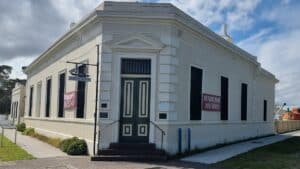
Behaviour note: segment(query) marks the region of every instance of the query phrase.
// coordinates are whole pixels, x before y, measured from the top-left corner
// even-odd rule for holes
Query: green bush
[[[17,131],[24,132],[26,128],[26,124],[25,123],[21,123],[16,125]]]
[[[62,141],[61,140],[60,146],[59,146],[62,151],[65,152],[70,155],[86,155],[87,153],[87,145],[85,141],[86,140],[80,139],[76,138],[78,137],[74,137],[72,138],[66,139]]]
[[[76,137],[74,137],[72,138],[65,139],[61,141],[59,147],[63,152],[67,152],[67,150],[70,144],[75,141],[79,139]]]
[[[35,135],[35,131],[34,128],[26,128],[24,132],[22,133],[25,135],[34,136]]]
[[[75,140],[77,141],[71,143],[68,148],[67,153],[67,154],[72,155],[86,155],[87,153],[87,145],[85,141],[86,140],[82,140],[83,139],[79,140]]]

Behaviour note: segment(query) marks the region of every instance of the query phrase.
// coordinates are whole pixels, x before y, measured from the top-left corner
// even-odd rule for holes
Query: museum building
[[[25,114],[24,120],[27,126],[35,128],[36,131],[50,136],[63,138],[75,136],[83,138],[92,146],[94,135],[94,115],[96,98],[98,94],[96,143],[98,152],[107,149],[116,144],[150,144],[171,154],[197,148],[203,148],[216,145],[274,133],[273,113],[275,85],[278,81],[274,75],[262,68],[256,57],[235,45],[225,30],[223,38],[171,4],[166,3],[108,2],[104,2],[87,16],[74,25],[25,69],[27,76],[26,91]],[[83,76],[74,79],[74,71]],[[99,70],[95,66],[99,58]],[[100,79],[97,84],[97,71]],[[98,84],[99,91],[95,92]]]

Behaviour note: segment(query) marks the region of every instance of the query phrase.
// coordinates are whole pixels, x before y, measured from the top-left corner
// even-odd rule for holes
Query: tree
[[[12,69],[13,68],[7,65],[0,65],[0,89],[2,89],[3,83],[9,79],[9,75],[11,74]]]
[[[13,68],[7,65],[0,65],[0,114],[10,113],[11,96],[11,92],[14,87],[15,83],[20,79],[9,79],[12,69]]]

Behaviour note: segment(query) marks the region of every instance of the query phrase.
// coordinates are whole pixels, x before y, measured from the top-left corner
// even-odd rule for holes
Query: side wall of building
[[[97,49],[96,45],[100,44],[101,34],[101,24],[97,22],[86,26],[83,30],[78,31],[77,33],[62,44],[53,52],[49,54],[45,60],[40,62],[28,75],[28,79],[26,87],[27,99],[25,109],[25,122],[27,126],[35,128],[37,132],[54,137],[62,137],[62,138],[74,136],[86,139],[89,144],[92,144],[93,134],[95,99],[96,77],[96,67],[88,66],[88,74],[92,77],[90,82],[86,83],[85,93],[84,114],[84,118],[76,118],[76,108],[64,110],[63,117],[58,117],[58,107],[59,85],[59,76],[62,72],[66,74],[65,87],[65,93],[72,92],[76,92],[78,83],[74,81],[67,79],[71,75],[69,71],[76,66],[73,64],[67,63],[67,61],[88,63],[92,64],[96,64],[97,54]],[[45,117],[46,107],[46,83],[49,78],[51,79],[50,106],[50,113],[49,117]],[[29,114],[30,88],[33,88],[32,105],[32,114],[30,117]],[[42,85],[39,91],[38,85]]]
[[[170,152],[175,154],[178,150],[178,128],[182,129],[182,152],[188,147],[188,138],[187,130],[191,129],[191,148],[201,148],[234,141],[273,133],[273,117],[274,97],[275,79],[262,74],[259,70],[258,66],[244,59],[232,52],[198,34],[195,34],[185,29],[172,28],[176,30],[180,30],[180,36],[174,34],[175,39],[173,44],[176,48],[176,56],[179,62],[176,71],[178,82],[175,87],[176,95],[175,94],[176,104],[175,108],[177,115],[177,121],[169,121],[168,125],[167,144],[166,149]],[[221,115],[219,111],[206,111],[202,110],[202,120],[190,120],[190,101],[191,65],[203,70],[202,94],[203,93],[221,96],[221,76],[227,77],[229,81],[228,116],[228,120],[221,120]],[[241,121],[241,84],[245,82],[248,86],[247,109],[247,121]],[[267,121],[263,121],[263,108],[264,100],[268,101],[267,117]]]

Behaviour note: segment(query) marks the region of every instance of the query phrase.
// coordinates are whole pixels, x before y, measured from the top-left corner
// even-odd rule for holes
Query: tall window
[[[221,120],[228,120],[228,78],[221,76]]]
[[[241,89],[241,120],[247,120],[247,84],[243,83],[242,82]]]
[[[51,79],[47,79],[46,90],[46,105],[45,109],[46,107],[45,113],[45,117],[49,117],[50,115],[51,98],[51,87],[52,81]]]
[[[18,105],[19,107],[18,102],[15,102],[15,109],[14,114],[14,118],[16,118],[18,113]]]
[[[202,69],[197,68],[195,67],[191,67],[191,71],[190,92],[190,120],[201,120],[202,108],[202,78],[203,74]]]
[[[63,117],[64,115],[64,101],[65,85],[66,75],[67,74],[63,73],[59,75],[59,91],[58,98],[59,96],[58,100],[59,98],[58,105],[59,103],[58,108],[58,117]]]
[[[86,84],[86,82],[80,81],[78,81],[77,86],[77,105],[76,118],[84,118],[84,114],[85,100]],[[82,65],[78,67],[79,74],[86,74],[86,65]]]
[[[10,113],[11,117],[12,118],[13,118],[14,110],[14,102],[12,102],[11,105],[11,110],[10,108],[11,115]]]
[[[36,116],[39,117],[40,117],[40,113],[41,109],[40,111],[41,103],[41,92],[42,84],[40,81],[37,85],[37,87],[36,94],[37,92],[36,97]]]
[[[267,100],[264,100],[263,113],[264,111],[263,117],[264,121],[267,121]]]
[[[33,85],[31,88],[30,86],[30,90],[29,103],[29,109],[28,116],[32,116],[32,109],[33,95],[33,88],[34,90]]]

